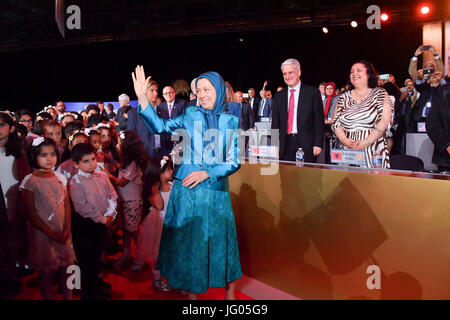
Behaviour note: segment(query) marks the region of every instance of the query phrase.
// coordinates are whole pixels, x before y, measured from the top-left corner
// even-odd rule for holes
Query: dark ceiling
[[[390,12],[392,19],[403,22],[411,20],[422,22],[415,13],[416,8],[422,1],[408,1],[392,0],[388,1],[364,0],[331,1],[327,0],[254,0],[247,1],[233,0],[72,0],[64,0],[63,9],[73,4],[81,8],[81,30],[65,30],[65,38],[59,33],[55,18],[55,0],[1,0],[0,5],[0,51],[10,51],[35,48],[62,46],[100,42],[129,40],[217,33],[317,27],[324,24],[331,25],[344,25],[355,19],[360,23],[364,23],[368,16],[365,9],[372,4],[378,4],[382,9]],[[435,4],[430,19],[441,19],[446,16],[450,16],[450,1],[427,1]],[[65,13],[65,20],[71,15]]]

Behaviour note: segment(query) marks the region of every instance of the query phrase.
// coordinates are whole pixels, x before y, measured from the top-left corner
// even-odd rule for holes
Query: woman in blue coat
[[[138,65],[132,75],[135,91],[139,101],[138,111],[151,131],[157,133],[167,132],[173,134],[183,135],[184,148],[182,162],[174,174],[174,183],[165,218],[158,259],[158,267],[170,286],[189,291],[189,299],[196,299],[198,293],[206,292],[210,288],[226,287],[226,299],[234,299],[234,281],[242,276],[239,257],[235,223],[228,186],[228,176],[240,169],[238,141],[238,131],[239,119],[235,116],[224,113],[226,105],[225,84],[221,76],[215,72],[208,72],[201,75],[196,79],[197,95],[201,105],[188,107],[185,112],[176,118],[164,120],[160,118],[149,104],[146,95],[147,88],[150,77],[146,78],[143,67]]]

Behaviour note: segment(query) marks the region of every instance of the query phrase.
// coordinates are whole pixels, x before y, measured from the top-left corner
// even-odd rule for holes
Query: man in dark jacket
[[[432,160],[438,167],[439,171],[450,171],[450,84],[447,84],[437,89],[433,101],[433,105],[427,118],[426,119],[426,125],[427,133],[435,146]]]

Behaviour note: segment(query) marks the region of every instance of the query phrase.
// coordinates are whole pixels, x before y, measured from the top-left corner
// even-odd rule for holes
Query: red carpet
[[[170,292],[163,292],[157,291],[152,288],[152,273],[150,268],[147,268],[141,272],[137,273],[131,273],[128,268],[121,272],[113,270],[106,270],[104,273],[104,280],[112,284],[112,300],[187,300],[187,296],[183,296],[179,291],[173,290]],[[41,296],[38,287],[37,272],[35,274],[22,278],[22,291],[19,295],[10,298],[20,300],[40,300]],[[205,293],[197,295],[199,300],[223,300],[225,297],[225,289],[217,288],[219,289],[210,289]],[[236,300],[252,300],[251,298],[236,290]],[[61,299],[61,294],[57,293],[58,286],[54,285],[55,299]],[[73,300],[80,300],[79,294],[75,291],[73,295]]]
[[[152,288],[152,272],[150,267],[146,267],[143,271],[134,273],[130,271],[130,266],[120,271],[113,269],[103,269],[103,279],[112,285],[111,295],[113,300],[187,300],[187,296],[183,295],[177,290],[173,290],[169,292],[160,292]],[[10,299],[25,300],[41,300],[40,290],[39,292],[37,273],[21,278],[22,288],[21,293]],[[221,288],[210,289],[205,293],[197,295],[199,300],[223,300],[225,297],[225,289]],[[236,290],[236,300],[252,300],[253,299]],[[62,299],[61,294],[56,292],[59,290],[55,284],[54,289],[55,294],[53,299]],[[73,296],[74,300],[80,300],[79,292],[75,290]],[[119,259],[120,253],[107,258],[110,259]],[[133,254],[135,248],[132,246]]]

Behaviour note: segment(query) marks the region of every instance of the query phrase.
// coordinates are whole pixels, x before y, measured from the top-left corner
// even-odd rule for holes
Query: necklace
[[[356,89],[353,90],[352,99],[354,102],[358,102],[364,100],[368,95],[371,91],[373,89],[369,88],[368,89],[365,93],[361,94],[359,94],[356,90]]]

